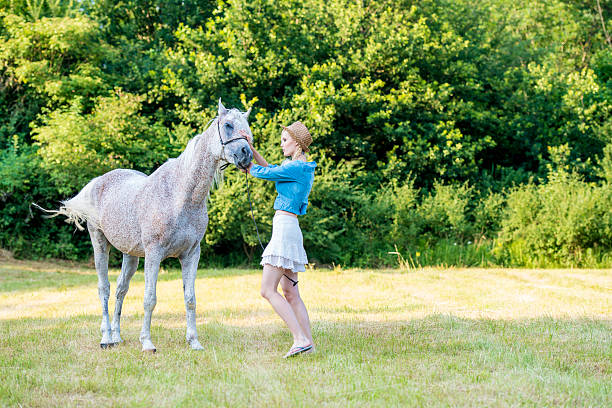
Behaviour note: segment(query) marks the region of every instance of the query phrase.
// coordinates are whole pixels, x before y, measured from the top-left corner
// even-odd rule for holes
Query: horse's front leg
[[[151,340],[150,330],[152,313],[156,304],[156,286],[160,264],[162,260],[162,256],[158,252],[147,253],[145,255],[144,271],[145,279],[144,308],[144,315],[143,324],[140,335],[140,339],[143,351],[155,352],[156,349]]]
[[[204,350],[198,339],[196,325],[196,305],[195,288],[194,288],[200,254],[200,247],[199,242],[185,255],[180,257],[180,261],[182,266],[182,273],[187,326],[186,333],[186,340],[193,350]]]

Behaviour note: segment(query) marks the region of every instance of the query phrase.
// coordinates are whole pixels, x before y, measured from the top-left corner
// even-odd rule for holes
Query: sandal
[[[287,358],[295,356],[302,353],[307,352],[313,348],[312,344],[302,347],[292,347],[289,351],[283,358]]]

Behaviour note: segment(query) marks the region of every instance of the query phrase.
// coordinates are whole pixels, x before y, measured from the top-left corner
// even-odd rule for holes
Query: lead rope
[[[250,207],[250,210],[253,222],[255,226],[256,231],[258,240],[262,250],[265,250],[261,240],[260,237],[257,225],[254,217],[252,203],[251,204],[250,191],[250,187],[247,174],[245,171],[245,177],[247,188],[247,194]],[[296,286],[298,283],[298,281],[291,278],[285,274],[282,274],[293,283],[293,286]]]

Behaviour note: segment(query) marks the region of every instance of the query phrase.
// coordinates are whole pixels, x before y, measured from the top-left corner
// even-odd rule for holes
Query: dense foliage
[[[606,0],[551,0],[543,3],[524,0],[408,0],[358,1],[336,0],[126,1],[0,0],[0,246],[22,257],[87,258],[90,252],[87,236],[58,221],[45,220],[28,206],[33,202],[49,207],[77,192],[90,179],[118,166],[150,172],[169,158],[178,155],[192,136],[204,130],[220,96],[228,107],[253,108],[250,122],[259,149],[271,163],[282,159],[278,145],[280,125],[301,119],[315,138],[311,158],[319,163],[308,214],[301,219],[307,251],[314,263],[371,266],[409,264],[610,265],[612,249],[612,212],[612,39],[612,4]],[[203,246],[203,262],[229,263],[256,262],[260,251],[248,211],[243,173],[228,169],[223,187],[214,192],[209,203],[210,225]],[[253,180],[255,216],[265,241],[270,235],[273,194],[272,183]]]

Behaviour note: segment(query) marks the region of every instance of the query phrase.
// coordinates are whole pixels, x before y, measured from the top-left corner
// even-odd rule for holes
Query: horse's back
[[[125,183],[141,182],[147,179],[147,175],[144,173],[136,170],[130,169],[124,169],[120,168],[108,172],[98,177],[96,182],[97,188],[101,188],[104,189],[110,187],[116,187],[120,186]]]

